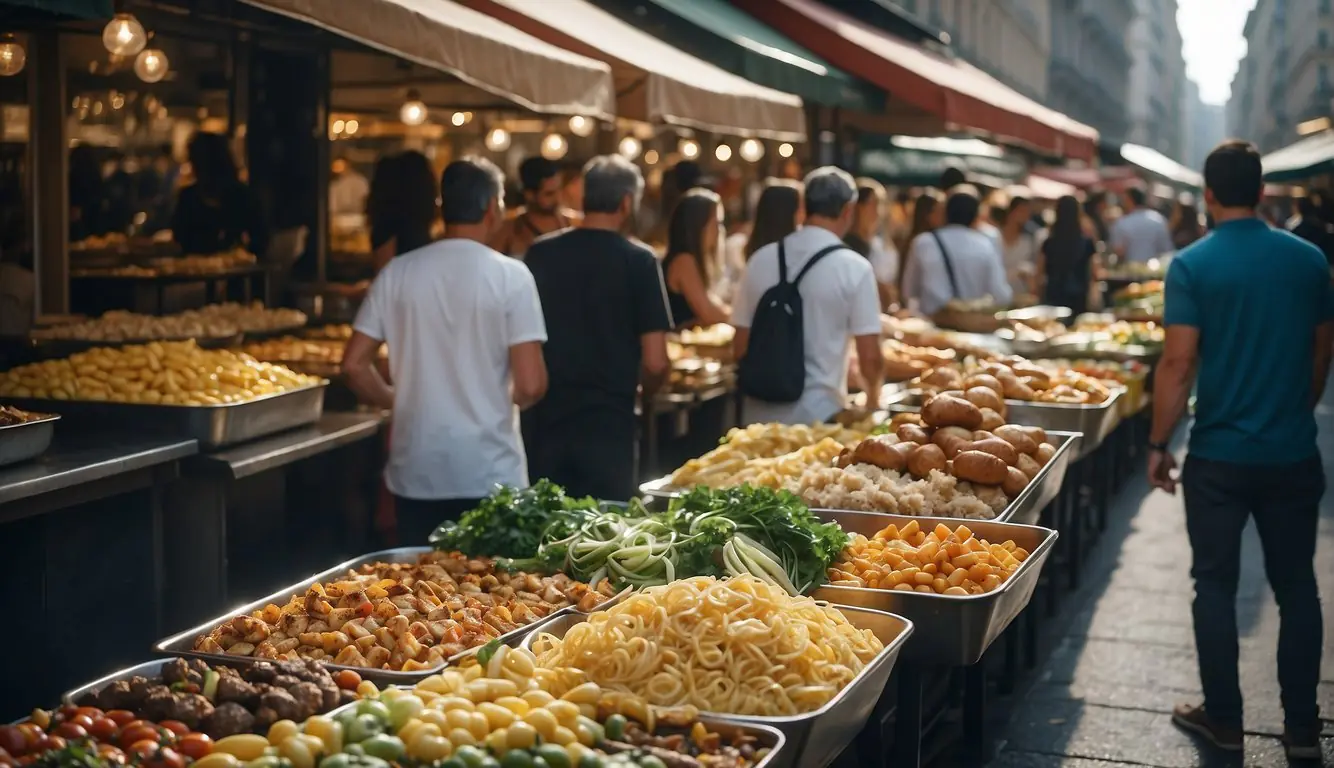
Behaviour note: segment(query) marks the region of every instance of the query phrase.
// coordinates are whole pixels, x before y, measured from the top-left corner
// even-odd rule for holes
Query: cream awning
[[[309,23],[374,48],[450,74],[463,81],[535,112],[558,114],[579,114],[609,119],[615,115],[615,93],[608,64],[553,46],[501,21],[449,0],[244,0],[251,5]]]
[[[461,0],[547,42],[611,63],[617,84],[617,115],[652,122],[658,122],[733,135],[754,136],[783,141],[803,141],[806,134],[806,121],[800,97],[759,85],[688,54],[629,24],[585,0]]]

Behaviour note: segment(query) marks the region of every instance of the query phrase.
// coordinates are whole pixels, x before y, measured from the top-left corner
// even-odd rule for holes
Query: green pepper
[[[406,752],[406,748],[402,740],[395,736],[381,733],[373,736],[361,743],[367,755],[376,757],[392,763],[401,760]]]
[[[220,677],[219,673],[212,669],[208,669],[204,674],[203,678],[202,695],[212,702],[215,698]]]
[[[613,714],[607,718],[604,725],[606,738],[615,741],[619,741],[623,739],[627,723],[627,719],[623,715],[617,714]]]

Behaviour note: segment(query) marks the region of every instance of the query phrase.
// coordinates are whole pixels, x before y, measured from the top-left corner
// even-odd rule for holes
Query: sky
[[[1225,104],[1230,94],[1230,84],[1239,62],[1246,52],[1246,44],[1242,33],[1248,13],[1257,0],[1178,0],[1177,20],[1183,41],[1183,54],[1186,64],[1187,76],[1199,86],[1201,101],[1211,104]]]

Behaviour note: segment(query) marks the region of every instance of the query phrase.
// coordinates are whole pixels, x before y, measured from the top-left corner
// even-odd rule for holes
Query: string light
[[[692,160],[697,159],[700,154],[700,146],[696,141],[689,139],[685,139],[680,142],[678,146],[678,151],[685,159]]]
[[[355,134],[359,129],[359,122],[354,119],[347,121],[345,126],[346,132],[349,135]]]
[[[507,150],[511,143],[511,138],[509,132],[503,128],[496,127],[490,130],[485,137],[485,146],[492,151],[499,152]]]
[[[626,158],[632,160],[639,156],[642,149],[642,144],[638,139],[632,136],[625,136],[619,143],[618,150],[621,155]]]
[[[135,61],[134,70],[137,76],[146,83],[155,83],[164,79],[169,69],[169,62],[164,52],[158,49],[144,49],[138,55]]]
[[[428,116],[428,110],[416,91],[410,90],[407,95],[407,99],[399,110],[400,121],[406,125],[415,126],[423,124]]]
[[[794,152],[794,148],[792,144],[788,143],[782,143],[778,148],[778,154],[784,158],[788,158],[792,156]]]
[[[13,35],[7,34],[0,43],[0,76],[13,76],[18,74],[24,69],[26,62],[26,50],[14,39]]]
[[[585,116],[577,115],[569,118],[569,130],[575,135],[581,137],[586,137],[592,134],[596,126],[595,121]]]
[[[659,154],[657,150],[649,149],[644,155],[644,162],[648,165],[655,165],[659,160]]]
[[[454,112],[451,116],[451,124],[457,127],[463,126],[468,121],[464,112]]]
[[[755,139],[745,139],[740,146],[739,153],[742,159],[753,163],[759,160],[763,157],[765,150],[763,143]]]
[[[549,160],[558,160],[565,156],[568,150],[568,144],[565,138],[561,135],[557,133],[551,133],[543,138],[540,151],[542,156]]]
[[[719,144],[715,150],[715,156],[719,162],[725,162],[731,159],[733,152],[730,146],[726,144]]]
[[[107,24],[103,31],[102,40],[107,50],[113,55],[127,57],[137,55],[146,48],[148,37],[143,26],[131,13],[119,13]]]

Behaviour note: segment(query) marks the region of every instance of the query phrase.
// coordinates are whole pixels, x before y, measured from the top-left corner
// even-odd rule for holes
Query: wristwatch
[[[1150,451],[1156,451],[1165,453],[1169,451],[1169,445],[1164,442],[1161,443],[1150,441],[1148,443],[1148,447]]]

